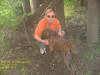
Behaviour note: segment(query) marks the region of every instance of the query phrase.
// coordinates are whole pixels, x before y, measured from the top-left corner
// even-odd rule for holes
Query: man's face
[[[48,21],[48,23],[52,23],[55,17],[55,16],[54,12],[50,12],[46,14],[46,18]]]

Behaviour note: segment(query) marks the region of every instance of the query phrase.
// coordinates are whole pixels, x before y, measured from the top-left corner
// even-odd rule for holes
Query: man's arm
[[[56,26],[58,31],[58,35],[62,36],[61,27],[60,21],[57,19],[56,23],[58,23],[56,25],[58,26]]]
[[[45,43],[43,44],[48,45],[48,40],[42,40],[38,35],[34,35],[34,39],[35,39],[40,42]]]

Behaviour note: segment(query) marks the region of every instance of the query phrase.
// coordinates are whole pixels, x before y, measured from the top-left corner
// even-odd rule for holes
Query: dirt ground
[[[63,61],[59,55],[58,55],[59,57],[58,58],[54,58],[54,59],[50,56],[50,52],[48,50],[46,54],[42,55],[40,54],[39,49],[37,45],[38,44],[34,44],[34,47],[33,45],[32,50],[28,50],[32,47],[25,47],[23,48],[20,46],[17,47],[7,51],[1,54],[0,65],[1,63],[0,70],[1,68],[0,73],[0,75],[70,75],[70,73],[67,69]],[[76,75],[100,75],[100,51],[99,51],[100,49],[99,45],[97,45],[90,49],[91,51],[91,53],[88,49],[90,48],[87,47],[87,43],[85,42],[81,42],[81,44],[77,46],[78,52],[77,57],[75,63],[77,67],[77,70]],[[7,65],[8,63],[7,61],[15,61],[14,63],[9,63],[9,66]],[[14,65],[12,64],[16,64],[15,68],[13,67],[14,68],[8,67],[10,66]],[[3,63],[1,62],[5,60],[5,61],[7,62]],[[54,62],[50,62],[53,60],[54,60]],[[17,61],[20,61],[19,64]],[[22,61],[26,61],[23,63],[22,62]],[[27,64],[26,60],[27,61],[29,61]],[[6,64],[3,66],[1,65]],[[97,50],[98,52],[96,52]],[[94,50],[91,50],[92,49]]]

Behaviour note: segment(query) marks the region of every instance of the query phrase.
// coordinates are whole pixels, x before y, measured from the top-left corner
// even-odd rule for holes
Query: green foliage
[[[100,72],[97,74],[100,75]]]
[[[70,15],[72,16],[66,17],[66,22],[65,20],[66,24],[66,25],[68,29],[67,28],[68,33],[71,33],[67,36],[72,35],[73,38],[79,40],[84,41],[84,43],[87,39],[86,40],[87,36],[87,33],[86,35],[87,31],[87,23],[88,25],[87,12],[86,14],[87,9],[85,8],[76,8],[75,10],[77,11],[73,12],[74,13]]]
[[[11,1],[7,0],[2,0],[1,5],[3,6],[0,6],[0,29],[2,29],[2,27],[6,26],[12,28],[13,28],[19,24],[18,20],[19,22],[19,16],[15,15],[17,14],[14,12],[19,10],[16,10],[16,8],[20,3],[21,2],[16,2],[16,5],[14,1],[14,0]],[[17,12],[17,13],[18,13],[19,12]]]
[[[100,43],[92,43],[94,44],[90,43],[92,44],[88,44],[88,52],[87,50],[88,55],[85,57],[90,61],[94,61],[94,58],[96,60],[100,59],[100,45],[99,47]]]
[[[69,24],[74,25],[86,26],[88,22],[87,18],[87,14],[83,12],[87,9],[83,8],[77,8],[76,10],[78,11],[73,12],[72,16],[71,14],[71,19],[69,20]]]
[[[88,75],[92,75],[91,71],[89,71],[85,74]]]
[[[86,13],[87,9],[84,7],[78,7],[77,4],[77,0],[64,0],[64,5],[65,15],[66,21],[65,21],[67,26],[70,27],[66,30],[69,30],[70,36],[71,34],[73,38],[74,37],[75,40],[77,38],[79,40],[84,41],[88,40],[85,38],[87,38],[86,31],[87,31],[86,27],[87,29],[88,20],[87,15],[87,11]]]
[[[65,17],[69,17],[72,16],[73,12],[74,14],[75,9],[75,5],[77,1],[78,0],[64,0],[64,5]]]
[[[9,35],[10,37],[13,36],[8,33],[10,29],[11,32],[12,29],[16,29],[16,27],[18,27],[21,21],[21,16],[20,15],[22,12],[23,11],[19,8],[22,4],[21,0],[0,0],[0,48],[2,48],[7,47],[5,48],[9,47],[9,42],[4,40],[10,40],[7,38],[9,37],[5,35]]]
[[[87,59],[92,61],[94,59],[94,55],[95,54],[91,53],[87,56],[86,57]]]

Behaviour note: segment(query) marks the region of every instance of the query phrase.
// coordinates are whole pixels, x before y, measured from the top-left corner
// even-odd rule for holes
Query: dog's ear
[[[49,38],[50,34],[49,36],[50,30],[49,28],[45,28],[47,29],[43,30],[42,35],[42,39],[46,39]]]

